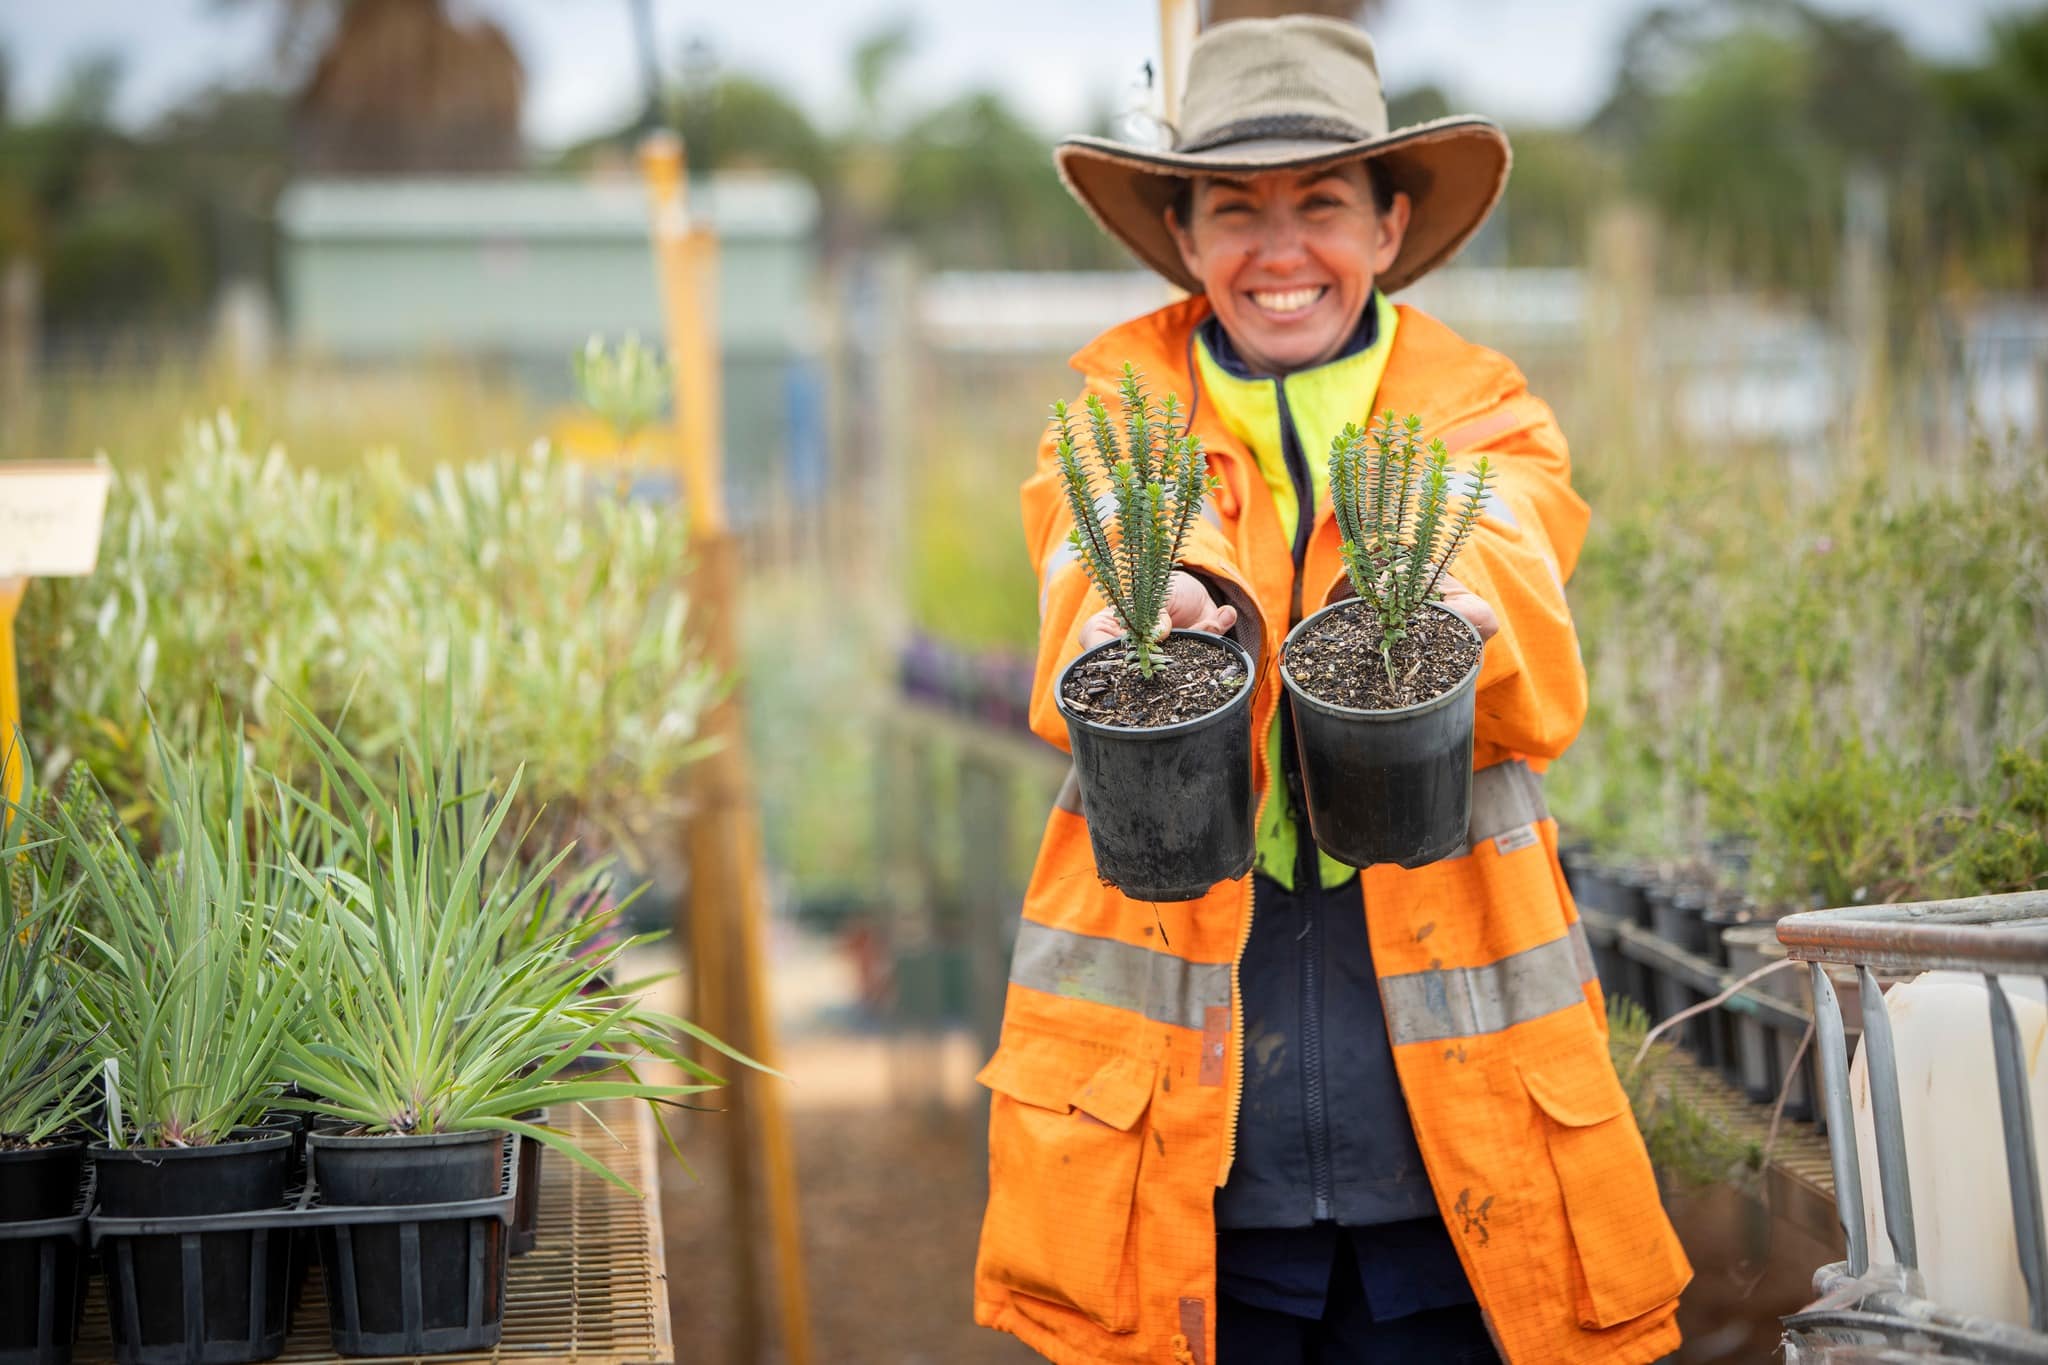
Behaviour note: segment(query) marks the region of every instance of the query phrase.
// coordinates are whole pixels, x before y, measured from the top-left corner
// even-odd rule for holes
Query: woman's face
[[[1376,279],[1397,257],[1411,210],[1407,194],[1396,193],[1387,212],[1377,210],[1364,164],[1355,162],[1332,167],[1264,172],[1242,180],[1203,176],[1195,178],[1186,223],[1170,208],[1166,218],[1188,271],[1202,282],[1217,316],[1245,361],[1260,373],[1277,374],[1312,367],[1333,358],[1350,338]]]

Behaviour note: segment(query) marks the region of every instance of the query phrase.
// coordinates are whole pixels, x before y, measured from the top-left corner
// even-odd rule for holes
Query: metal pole
[[[1910,1180],[1894,1043],[1887,1007],[1879,983],[1868,965],[1858,968],[1864,1039],[1879,1168],[1880,1189],[1889,1237],[1897,1264],[1908,1269],[1918,1268]]]
[[[1810,963],[1817,1045],[1820,1055],[1826,1116],[1838,1214],[1845,1234],[1851,1276],[1861,1276],[1868,1270],[1869,1262],[1859,1167],[1847,1080],[1848,1064],[1844,1028],[1834,987],[1822,963]]]
[[[2025,1053],[2011,1004],[1996,974],[1986,974],[1993,1046],[2017,1248],[2028,1293],[2030,1326],[2037,1332],[2048,1330],[2048,1250],[2044,1246],[2042,1189],[2036,1161]]]

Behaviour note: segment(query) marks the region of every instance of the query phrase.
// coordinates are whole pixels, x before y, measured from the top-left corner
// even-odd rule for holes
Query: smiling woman
[[[1585,711],[1585,680],[1563,591],[1587,524],[1560,431],[1513,365],[1389,296],[1445,261],[1479,228],[1504,186],[1510,154],[1500,129],[1472,115],[1389,129],[1372,40],[1349,23],[1300,16],[1216,24],[1192,48],[1174,147],[1071,138],[1055,154],[1066,183],[1103,228],[1192,297],[1110,330],[1075,356],[1085,400],[1111,401],[1128,365],[1188,403],[1156,440],[1197,442],[1215,486],[1165,592],[1167,626],[1230,635],[1254,660],[1250,726],[1256,814],[1254,867],[1193,899],[1140,905],[1099,879],[1088,799],[1063,801],[1050,815],[1022,914],[999,1047],[981,1077],[990,1088],[990,1193],[976,1270],[975,1315],[1059,1361],[1643,1363],[1676,1349],[1675,1300],[1690,1274],[1605,1047],[1603,1001],[1560,873],[1539,771],[1571,742]],[[1484,642],[1470,681],[1470,818],[1423,865],[1342,863],[1312,842],[1294,712],[1271,665],[1292,626],[1352,592],[1325,451],[1391,409],[1430,434],[1430,498],[1468,497],[1471,521],[1440,598]],[[1030,717],[1037,734],[1068,748],[1054,681],[1081,652],[1121,632],[1068,544],[1076,522],[1053,441],[1023,489],[1025,535],[1040,577],[1040,649]],[[1432,808],[1440,763],[1380,788],[1348,771],[1322,784],[1399,817]],[[1427,562],[1428,517],[1404,514],[1369,537],[1386,564]],[[1407,506],[1407,483],[1377,489]]]
[[[1166,216],[1187,272],[1200,280],[1217,318],[1250,368],[1264,376],[1317,366],[1335,357],[1357,327],[1376,279],[1398,255],[1411,213],[1410,196],[1390,189],[1390,177],[1363,161],[1299,170],[1272,171],[1250,177],[1196,176],[1186,180]]]

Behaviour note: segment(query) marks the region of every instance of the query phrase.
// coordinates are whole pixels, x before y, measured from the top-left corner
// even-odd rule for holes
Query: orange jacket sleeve
[[[1030,709],[1031,729],[1064,752],[1069,750],[1068,730],[1053,701],[1053,687],[1061,671],[1080,653],[1079,628],[1107,603],[1090,581],[1068,539],[1073,522],[1049,432],[1040,439],[1036,469],[1021,488],[1022,514],[1027,548],[1039,586],[1040,633]],[[1207,515],[1193,526],[1180,566],[1209,582],[1213,596],[1238,606],[1241,624],[1231,633],[1239,640],[1258,640],[1259,620],[1228,540]],[[1099,396],[1115,413],[1119,401],[1114,381],[1091,376],[1075,409],[1091,394]]]
[[[1541,760],[1555,758],[1571,743],[1584,719],[1587,702],[1586,678],[1564,586],[1575,564],[1589,518],[1588,505],[1571,489],[1569,450],[1549,408],[1521,385],[1517,374],[1515,387],[1493,408],[1442,433],[1459,470],[1468,472],[1483,454],[1494,472],[1482,517],[1450,572],[1494,608],[1501,624],[1498,634],[1487,643],[1477,684],[1475,744]]]

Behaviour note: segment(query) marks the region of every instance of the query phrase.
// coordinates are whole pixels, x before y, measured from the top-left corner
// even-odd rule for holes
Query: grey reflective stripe
[[[1581,984],[1597,980],[1597,970],[1582,921],[1574,920],[1568,928],[1568,935]]]
[[[1041,575],[1041,590],[1039,596],[1039,612],[1043,617],[1051,584],[1059,572],[1067,567],[1081,562],[1081,552],[1069,542],[1063,540],[1046,559]]]
[[[1397,1045],[1490,1034],[1584,1002],[1580,958],[1583,947],[1569,934],[1483,966],[1439,969],[1382,978],[1380,985],[1391,1041]]]
[[[1131,1011],[1159,1023],[1197,1030],[1204,1028],[1207,1008],[1230,1005],[1230,963],[1193,963],[1165,953],[1113,940],[1058,929],[1026,920],[1020,924],[1009,977],[1013,984],[1064,997]]]
[[[1476,770],[1473,775],[1467,841],[1446,855],[1447,860],[1468,855],[1473,845],[1549,818],[1542,777],[1523,760],[1512,759]]]
[[[1212,498],[1205,498],[1200,510],[1200,517],[1218,531],[1223,530],[1222,516]]]
[[[1498,494],[1497,490],[1490,489],[1482,501],[1481,514],[1491,516],[1512,528],[1518,528],[1518,522],[1512,510]],[[1449,473],[1448,490],[1452,495],[1461,498],[1468,497],[1476,484],[1476,476],[1469,472],[1453,470]]]

